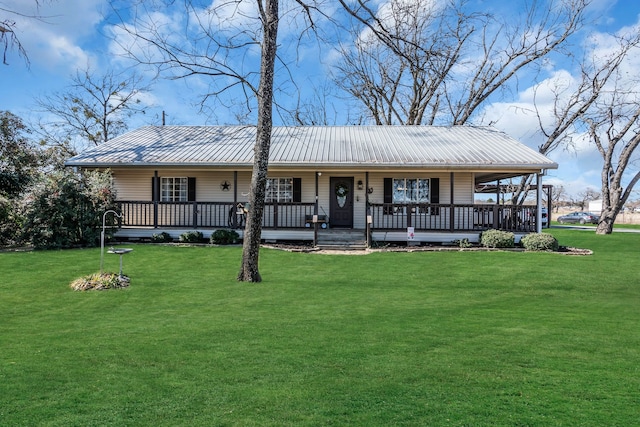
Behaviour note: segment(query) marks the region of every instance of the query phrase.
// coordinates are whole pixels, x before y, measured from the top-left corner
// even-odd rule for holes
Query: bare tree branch
[[[493,94],[502,88],[522,70],[562,47],[569,37],[582,27],[586,8],[590,0],[563,0],[556,2],[552,2],[550,7],[541,6],[536,2],[531,3],[526,13],[526,19],[522,24],[513,26],[504,23],[499,26],[499,30],[492,35],[484,34],[480,46],[484,52],[484,57],[479,64],[474,64],[478,70],[461,95],[447,92],[453,124],[458,125],[467,123],[480,106]],[[506,38],[507,42],[506,46],[499,42],[500,37]]]
[[[0,19],[0,45],[2,45],[3,55],[3,64],[8,66],[7,56],[10,51],[15,49],[20,57],[22,57],[28,69],[30,67],[30,63],[27,52],[19,38],[16,32],[18,28],[17,22],[9,18]],[[5,15],[21,17],[22,18],[44,21],[46,18],[37,13],[33,14],[23,13],[19,11],[10,9],[4,7],[0,7],[0,13]],[[37,10],[47,0],[33,0]]]
[[[465,12],[460,6],[452,2],[441,8],[434,6],[428,1],[421,0],[414,3],[398,2],[394,1],[389,3],[383,19],[376,15],[370,17],[358,15],[358,22],[364,22],[365,28],[355,27],[351,29],[351,37],[355,42],[353,46],[345,45],[341,46],[342,62],[337,66],[338,74],[334,80],[340,87],[362,103],[373,121],[378,124],[433,124],[440,111],[443,88],[453,68],[459,63],[464,47],[475,30],[476,25],[482,25],[484,18],[482,14]],[[361,1],[358,5],[368,14],[374,13]],[[357,15],[361,10],[350,9],[351,15]]]
[[[49,95],[36,99],[37,104],[42,111],[51,114],[58,119],[45,123],[41,123],[40,127],[46,132],[47,139],[60,141],[62,146],[72,141],[84,141],[94,145],[104,142],[128,130],[128,121],[134,114],[144,114],[148,106],[141,102],[140,95],[149,89],[138,74],[120,75],[110,70],[101,75],[95,74],[88,68],[72,77],[72,83],[66,92]]]
[[[537,2],[527,3],[525,17],[521,23],[500,22],[497,17],[468,10],[465,0],[452,0],[435,5],[432,1],[420,0],[414,3],[390,1],[383,10],[374,10],[372,3],[366,0],[357,0],[354,7],[344,1],[340,2],[359,25],[353,28],[354,47],[342,47],[342,60],[336,81],[343,89],[362,102],[371,119],[379,124],[446,124],[459,125],[467,123],[494,94],[507,90],[508,84],[552,52],[559,51],[569,38],[581,28],[588,0],[555,0],[546,8]]]

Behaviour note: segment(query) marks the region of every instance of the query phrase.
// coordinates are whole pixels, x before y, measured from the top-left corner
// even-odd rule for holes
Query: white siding
[[[116,190],[117,198],[120,200],[152,201],[152,183],[153,171],[148,170],[120,169],[112,169],[114,186]]]
[[[117,192],[118,200],[152,201],[152,179],[156,170],[159,177],[196,177],[196,197],[198,201],[212,201],[225,202],[234,200],[234,171],[189,170],[185,169],[126,169],[113,169],[114,184]],[[242,172],[238,173],[238,200],[244,201],[249,190],[251,172]],[[222,185],[225,182],[229,183],[229,191],[224,191]]]
[[[366,177],[364,173],[354,174],[354,228],[358,229],[362,229],[366,228]],[[363,185],[363,189],[361,190],[358,189],[358,181],[362,181]]]
[[[330,204],[329,193],[330,195],[329,185],[330,173],[324,172],[318,179],[318,200],[319,204],[318,213],[320,215],[325,215],[329,218],[330,210]]]
[[[456,172],[454,175],[454,204],[474,204],[474,199],[475,186],[474,181],[474,174],[469,172]],[[446,182],[450,182],[448,178]],[[446,198],[450,198],[448,194]],[[441,201],[442,199],[442,192],[441,194]]]

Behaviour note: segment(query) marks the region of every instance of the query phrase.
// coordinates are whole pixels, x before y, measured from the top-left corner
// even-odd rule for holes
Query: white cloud
[[[62,64],[67,65],[70,70],[86,68],[92,61],[90,59],[90,54],[65,37],[54,37],[48,40],[48,45],[51,49],[47,51],[46,56],[49,64]],[[44,55],[39,57],[40,60],[45,59]]]
[[[543,81],[518,93],[517,100],[510,102],[496,102],[491,104],[484,110],[483,115],[484,122],[492,124],[517,138],[531,140],[529,145],[535,147],[543,141],[533,141],[535,136],[539,135],[541,121],[546,128],[554,123],[553,109],[557,90],[563,89],[569,92],[575,81],[569,72],[565,70],[559,70]]]
[[[4,0],[3,7],[9,10],[17,11],[26,16],[15,15],[10,18],[16,22],[17,34],[28,55],[31,62],[34,66],[41,66],[51,70],[62,71],[65,76],[79,67],[85,67],[94,55],[82,48],[84,38],[92,37],[102,19],[101,8],[107,4],[106,0],[61,0],[42,3],[39,8],[35,8],[35,2],[26,2],[22,0]],[[40,19],[32,18],[39,15]]]

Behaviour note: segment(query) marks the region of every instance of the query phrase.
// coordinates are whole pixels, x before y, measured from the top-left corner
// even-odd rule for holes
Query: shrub
[[[151,237],[151,242],[154,243],[169,243],[173,241],[173,239],[170,234],[166,232],[161,232],[163,233],[154,233]]]
[[[523,237],[520,242],[523,247],[524,248],[529,251],[557,251],[559,247],[558,241],[553,235],[546,233],[532,233]]]
[[[15,243],[18,238],[17,230],[20,230],[19,218],[15,204],[0,194],[0,246],[10,245]]]
[[[511,232],[509,232],[498,230],[493,229],[485,231],[481,234],[480,241],[482,246],[492,248],[510,248],[514,247],[515,235]]]
[[[239,235],[236,231],[232,230],[228,230],[220,229],[212,233],[210,240],[211,244],[217,244],[222,245],[233,244],[237,243],[239,239]]]
[[[189,232],[182,233],[179,237],[179,241],[183,243],[199,243],[203,241],[203,234],[199,231],[187,231]]]
[[[453,241],[453,244],[461,248],[469,248],[473,246],[471,242],[467,239],[469,238],[465,238],[461,239],[457,239]]]
[[[62,170],[47,174],[46,178],[32,189],[27,198],[23,231],[23,238],[39,249],[66,248],[80,246],[99,246],[104,212],[111,210],[118,210],[109,172],[85,172],[77,174],[70,170]],[[114,215],[106,215],[105,222],[107,239],[116,231],[117,219]]]

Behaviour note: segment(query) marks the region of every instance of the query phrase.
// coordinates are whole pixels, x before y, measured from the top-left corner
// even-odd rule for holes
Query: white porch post
[[[369,248],[371,247],[371,228],[372,214],[371,209],[369,203],[369,171],[365,171],[365,223],[366,243],[366,247]]]
[[[536,232],[541,234],[542,228],[542,179],[543,173],[536,173],[536,201],[537,205],[536,214]]]
[[[315,172],[315,195],[314,214],[314,218],[313,222],[314,232],[313,246],[316,247],[318,239],[318,226],[319,204],[319,177],[321,176],[321,172]]]

